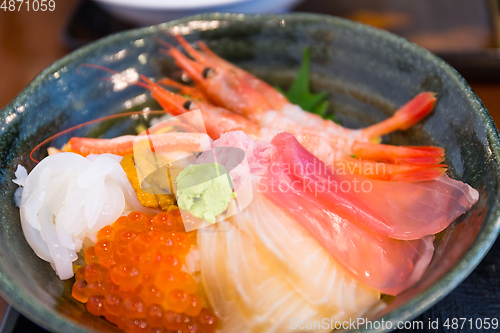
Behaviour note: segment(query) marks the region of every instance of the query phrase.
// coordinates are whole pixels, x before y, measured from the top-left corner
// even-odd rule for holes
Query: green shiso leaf
[[[277,88],[282,94],[284,94],[291,103],[298,105],[304,110],[317,114],[326,119],[335,120],[334,114],[328,111],[329,103],[327,99],[327,95],[325,92],[313,93],[310,90],[310,52],[309,47],[304,47],[303,57],[299,71],[295,79],[287,92],[282,91],[281,89]]]

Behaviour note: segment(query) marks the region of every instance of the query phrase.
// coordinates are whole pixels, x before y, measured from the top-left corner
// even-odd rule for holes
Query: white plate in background
[[[130,22],[144,26],[162,23],[182,17],[207,12],[217,12],[254,13],[282,13],[288,11],[301,0],[94,0],[99,5],[114,15]]]

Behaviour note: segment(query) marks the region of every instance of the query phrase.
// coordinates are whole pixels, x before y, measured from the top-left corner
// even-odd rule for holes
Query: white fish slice
[[[245,209],[234,217],[233,221],[237,226],[252,235],[254,241],[267,249],[272,255],[273,265],[279,268],[280,272],[294,288],[298,292],[310,303],[319,306],[324,306],[334,310],[343,309],[349,312],[355,312],[362,308],[372,306],[374,298],[378,300],[380,293],[359,283],[355,280],[338,265],[328,252],[323,249],[313,237],[295,221],[263,196],[259,191],[255,190],[251,209]],[[256,189],[258,185],[255,181],[253,187]]]
[[[227,222],[221,222],[198,231],[198,244],[201,256],[201,266],[202,280],[214,310],[221,320],[222,332],[289,332],[292,321],[320,321],[324,318],[343,320],[360,316],[369,308],[379,302],[380,293],[359,283],[343,270],[329,255],[305,230],[256,191],[254,191],[254,200],[247,208]]]

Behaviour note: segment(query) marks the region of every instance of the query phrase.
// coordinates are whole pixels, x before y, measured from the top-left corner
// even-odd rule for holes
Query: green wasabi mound
[[[223,165],[216,163],[206,163],[208,164],[190,165],[180,172],[176,179],[177,185],[177,203],[179,208],[190,213],[198,218],[203,219],[210,223],[215,223],[216,217],[224,212],[227,208],[233,196],[232,185],[230,176],[226,169]]]

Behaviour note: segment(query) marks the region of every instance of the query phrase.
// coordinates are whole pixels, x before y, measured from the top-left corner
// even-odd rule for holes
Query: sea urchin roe
[[[104,317],[126,332],[165,332],[170,330],[205,332],[215,332],[217,325],[217,318],[211,311],[203,307],[203,301],[197,293],[198,287],[193,277],[180,269],[191,246],[191,241],[184,229],[178,210],[167,213],[161,213],[153,217],[134,211],[125,217],[121,217],[113,224],[98,231],[96,245],[85,250],[84,257],[87,264],[78,269],[72,291],[73,298],[85,304],[89,312],[95,315]]]
[[[156,194],[148,193],[142,190],[140,185],[136,167],[133,154],[130,154],[123,157],[122,161],[120,163],[127,176],[127,177],[136,193],[138,199],[142,206],[146,207],[155,208],[159,208],[165,211],[168,211],[170,207],[174,205],[175,201],[172,195],[166,194]]]

